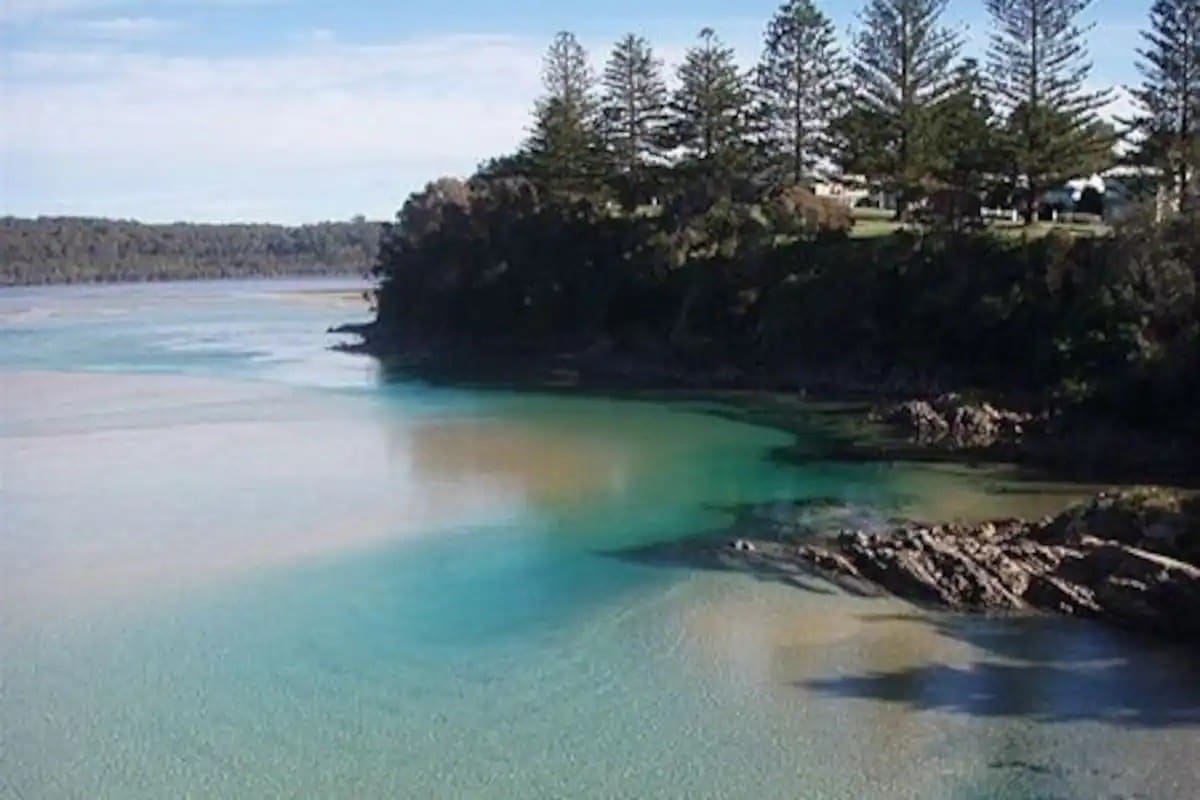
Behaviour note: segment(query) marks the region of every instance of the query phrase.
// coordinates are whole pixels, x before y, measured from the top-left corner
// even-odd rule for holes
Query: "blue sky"
[[[702,26],[715,27],[748,66],[758,55],[761,32],[778,0],[606,0],[602,2],[458,0],[0,0],[0,215],[77,214],[163,220],[304,222],[364,215],[390,218],[411,190],[442,174],[468,174],[481,159],[514,148],[524,135],[530,105],[537,93],[541,54],[554,31],[573,29],[590,49],[597,66],[614,38],[628,30],[645,34],[672,66]],[[1135,82],[1134,52],[1151,0],[1095,0],[1085,19],[1097,24],[1091,36],[1097,86]],[[981,53],[988,32],[983,0],[951,0],[945,22],[964,33],[971,53]],[[820,4],[846,39],[862,0],[823,0]]]

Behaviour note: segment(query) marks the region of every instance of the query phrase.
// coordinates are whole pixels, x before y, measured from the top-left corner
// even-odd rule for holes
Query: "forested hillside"
[[[987,0],[993,35],[986,72],[962,55],[963,41],[944,17],[947,0],[867,0],[849,53],[837,49],[832,25],[811,0],[787,0],[765,28],[762,61],[748,73],[711,29],[685,55],[672,80],[647,41],[633,34],[616,43],[599,80],[585,49],[571,33],[558,34],[546,55],[543,93],[531,112],[531,136],[518,151],[490,160],[471,180],[442,179],[413,194],[383,236],[378,264],[377,323],[367,334],[367,347],[450,362],[476,356],[606,352],[692,371],[777,376],[838,369],[873,381],[890,372],[936,378],[937,383],[1043,397],[1057,410],[1080,407],[1132,422],[1200,434],[1200,244],[1196,176],[1200,171],[1200,114],[1177,112],[1200,107],[1200,13],[1196,0],[1161,0],[1154,6],[1140,66],[1145,79],[1124,156],[1115,151],[1116,133],[1098,114],[1110,94],[1089,89],[1084,0]],[[1161,184],[1116,230],[1086,235],[1036,225],[1047,188],[1113,165],[1120,157],[1145,165]],[[832,184],[869,186],[871,197],[888,196],[897,227],[877,237],[856,229],[856,211],[818,193]],[[986,224],[980,209],[985,200],[1024,214],[1025,225],[1016,230]]]
[[[261,224],[208,225],[180,223],[151,225],[130,221],[84,218],[52,217],[25,219],[0,217],[0,285],[111,281],[167,280],[288,275],[308,275],[364,272],[372,266],[378,247],[380,224],[360,220],[293,227]]]

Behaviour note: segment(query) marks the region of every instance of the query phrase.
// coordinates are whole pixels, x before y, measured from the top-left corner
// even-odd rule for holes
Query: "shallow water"
[[[894,601],[849,597],[816,582],[796,585],[659,564],[632,556],[649,544],[724,528],[747,505],[833,499],[858,519],[907,514],[974,516],[1059,506],[1072,496],[1049,486],[1013,494],[1002,473],[898,464],[791,463],[776,457],[792,435],[731,421],[707,404],[639,402],[448,390],[412,383],[381,386],[369,360],[327,351],[325,326],[362,313],[334,281],[11,290],[0,300],[0,797],[371,797],[1192,797],[1200,783],[1200,687],[1189,655],[1085,624],[1059,620],[987,620],[928,614]]]

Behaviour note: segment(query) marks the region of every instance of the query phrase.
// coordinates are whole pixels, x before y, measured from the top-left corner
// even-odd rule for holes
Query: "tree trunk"
[[[1189,167],[1186,160],[1180,165],[1178,177],[1179,183],[1179,193],[1177,203],[1177,210],[1181,213],[1187,212],[1190,208],[1191,204],[1190,191],[1190,181],[1191,177]]]

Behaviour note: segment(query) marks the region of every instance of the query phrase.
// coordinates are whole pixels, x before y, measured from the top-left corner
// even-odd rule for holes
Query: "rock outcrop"
[[[933,451],[1039,466],[1060,474],[1093,481],[1159,480],[1195,486],[1200,469],[1200,447],[1193,441],[1169,430],[1158,431],[1127,426],[1115,420],[1089,415],[1078,409],[1046,409],[1034,414],[1002,408],[984,401],[965,399],[962,395],[950,393],[877,407],[868,415],[871,421],[885,424],[911,445]]]
[[[1195,558],[1200,529],[1200,500],[1157,490],[1139,490],[1115,495],[1101,495],[1092,502],[1039,522],[1004,520],[976,525],[905,525],[882,532],[844,531],[824,545],[797,545],[793,555],[797,562],[836,581],[864,581],[911,601],[965,611],[1008,611],[1037,610],[1094,618],[1139,631],[1174,638],[1200,642],[1200,566],[1183,558]]]
[[[1047,543],[1071,545],[1089,537],[1127,545],[1193,564],[1200,564],[1200,496],[1184,496],[1179,493],[1150,488],[1139,488],[1111,494],[1101,494],[1090,502],[1070,509],[1042,525],[1038,532],[1039,540]]]
[[[1010,444],[1019,442],[1033,419],[1031,415],[996,408],[988,403],[973,403],[956,394],[943,394],[931,400],[912,400],[876,411],[874,418],[898,428],[917,444],[956,450],[991,448],[999,444]]]

